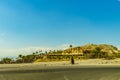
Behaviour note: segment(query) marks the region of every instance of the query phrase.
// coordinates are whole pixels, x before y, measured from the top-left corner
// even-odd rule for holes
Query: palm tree
[[[72,48],[72,45],[69,45],[70,48]]]
[[[17,57],[22,58],[22,54],[18,54],[20,55]]]
[[[22,63],[25,63],[26,56],[22,56]]]
[[[50,55],[52,52],[52,50],[49,50]]]
[[[35,55],[34,51],[33,54],[34,55]]]
[[[71,50],[70,53],[72,53],[72,47],[74,46],[71,45],[69,46]]]
[[[74,56],[72,54],[71,59],[71,64],[72,64],[76,63],[74,61]],[[72,53],[72,47],[74,46],[71,45],[69,46],[71,50],[70,53]]]
[[[49,52],[45,51],[45,55],[46,54]]]
[[[38,51],[36,51],[36,54],[38,54]]]
[[[53,50],[53,54],[57,53],[56,52],[56,50]]]

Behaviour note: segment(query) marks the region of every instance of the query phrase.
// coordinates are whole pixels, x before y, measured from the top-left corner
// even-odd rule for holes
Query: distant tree
[[[45,55],[46,54],[49,52],[45,51]]]
[[[71,48],[74,46],[70,45],[68,46]]]
[[[40,55],[42,52],[42,50],[40,50],[39,53]]]
[[[36,54],[38,54],[38,51],[36,51]]]
[[[59,54],[63,52],[62,50],[57,50],[56,53],[60,53]]]
[[[91,50],[91,57],[96,58],[100,58],[101,50],[99,47],[94,48],[96,49]]]
[[[70,45],[69,44],[70,50],[68,53],[72,53],[72,47],[74,46]]]
[[[52,50],[49,50],[49,54],[53,53],[52,52]]]
[[[83,56],[87,57],[85,58],[90,58],[91,56],[90,57],[91,50],[84,50],[83,52]]]
[[[21,54],[20,53],[16,59],[16,63],[22,63],[23,61],[23,55]]]
[[[107,58],[108,57],[108,53],[106,52],[101,51],[100,54],[100,58]]]
[[[26,61],[26,56],[22,56],[22,63],[25,63]]]
[[[22,54],[19,54],[18,57],[21,58],[22,58]]]
[[[33,52],[33,55],[35,55],[35,52]]]
[[[7,58],[4,58],[0,61],[5,64],[10,64],[12,60],[12,58],[5,57]]]
[[[56,52],[56,50],[53,50],[54,55]]]

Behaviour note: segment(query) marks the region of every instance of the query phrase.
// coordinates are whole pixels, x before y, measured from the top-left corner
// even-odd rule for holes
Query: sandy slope
[[[5,69],[3,68],[7,69],[5,68],[12,68],[10,69],[15,68],[26,68],[27,70],[27,67],[34,67],[38,66],[39,67],[43,67],[43,68],[47,66],[49,67],[50,66],[89,66],[93,65],[94,67],[94,65],[99,66],[120,66],[120,59],[109,60],[99,59],[90,59],[86,60],[75,60],[75,64],[73,65],[69,62],[71,61],[63,61],[59,62],[61,61],[57,62],[42,62],[32,63],[18,64],[0,64],[0,69]]]

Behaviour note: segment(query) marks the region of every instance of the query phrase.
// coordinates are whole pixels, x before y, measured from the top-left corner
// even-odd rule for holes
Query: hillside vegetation
[[[100,58],[113,59],[119,57],[120,57],[120,51],[117,49],[118,48],[112,45],[104,44],[98,44],[100,45],[94,44],[88,44],[86,45],[80,47],[82,48],[79,48],[83,51],[83,55],[87,57],[88,58]]]
[[[4,64],[9,63],[29,63],[36,62],[49,61],[58,60],[56,61],[66,60],[70,60],[73,55],[74,60],[75,59],[79,59],[83,58],[88,59],[94,59],[98,58],[111,59],[120,58],[120,50],[116,47],[112,45],[106,44],[88,44],[86,45],[74,47],[71,45],[67,48],[69,49],[61,50],[52,50],[46,51],[44,52],[40,50],[40,51],[33,52],[32,54],[26,55],[22,55],[22,53],[19,55],[18,56],[16,59],[6,57],[1,59],[0,63],[6,63]]]

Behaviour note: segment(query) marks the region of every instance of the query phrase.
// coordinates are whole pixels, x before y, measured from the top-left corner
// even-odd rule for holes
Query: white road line
[[[3,75],[0,75],[0,80],[6,80]]]
[[[64,80],[70,80],[65,76],[64,76]]]

